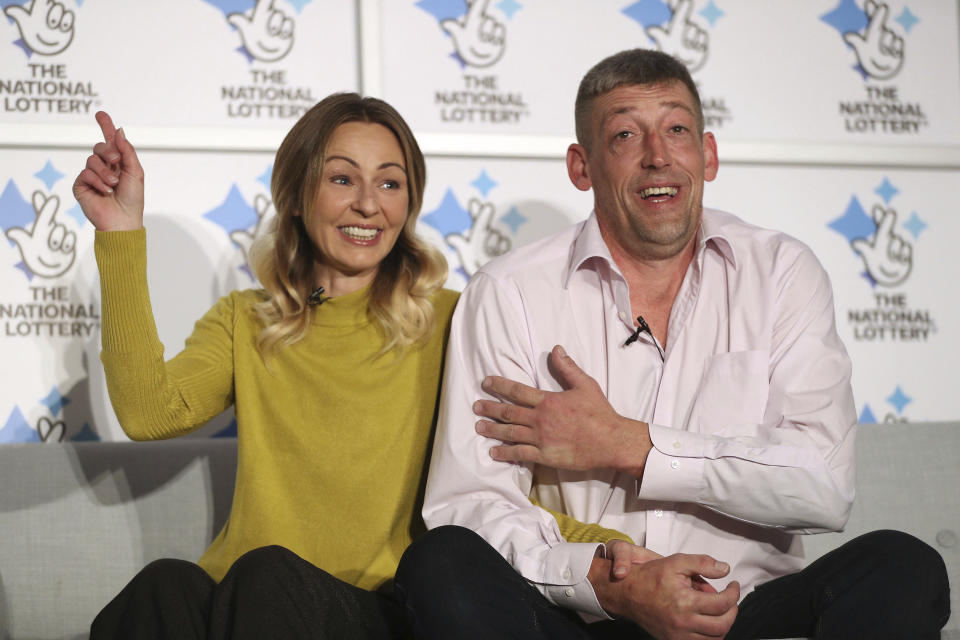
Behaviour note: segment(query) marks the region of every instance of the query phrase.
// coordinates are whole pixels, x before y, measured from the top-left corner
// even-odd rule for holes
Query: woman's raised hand
[[[126,138],[122,129],[116,129],[109,115],[101,111],[94,116],[104,135],[104,142],[97,143],[87,160],[85,169],[78,175],[73,186],[73,194],[86,216],[98,231],[136,230],[142,227],[144,203],[144,174],[134,148]]]

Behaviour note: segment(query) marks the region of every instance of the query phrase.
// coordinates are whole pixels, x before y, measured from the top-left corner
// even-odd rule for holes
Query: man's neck
[[[662,345],[666,345],[669,319],[672,306],[682,284],[688,268],[694,256],[697,236],[695,234],[684,248],[677,254],[664,258],[639,255],[627,252],[618,243],[605,240],[612,257],[626,280],[629,289],[631,309],[633,317],[642,316],[650,327],[653,334]]]

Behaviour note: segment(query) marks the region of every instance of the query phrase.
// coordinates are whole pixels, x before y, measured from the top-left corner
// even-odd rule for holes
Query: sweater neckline
[[[370,323],[368,313],[370,286],[368,285],[356,291],[343,295],[331,297],[313,308],[312,323],[323,326],[362,326]]]

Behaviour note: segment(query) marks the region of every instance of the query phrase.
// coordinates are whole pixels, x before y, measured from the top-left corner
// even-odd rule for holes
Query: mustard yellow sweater
[[[422,525],[418,495],[432,432],[446,340],[457,293],[442,289],[433,298],[438,328],[428,342],[399,356],[395,353],[372,359],[383,340],[366,315],[367,289],[331,299],[313,310],[312,328],[303,340],[281,350],[266,368],[254,344],[260,327],[251,306],[264,297],[263,291],[235,291],[219,301],[196,325],[182,352],[165,363],[147,292],[145,231],[96,233],[95,250],[102,281],[102,356],[111,402],[125,432],[134,440],[166,439],[189,432],[234,404],[238,426],[238,467],[233,505],[227,523],[198,563],[218,582],[240,554],[263,545],[280,544],[342,580],[370,590],[393,576],[400,556]]]

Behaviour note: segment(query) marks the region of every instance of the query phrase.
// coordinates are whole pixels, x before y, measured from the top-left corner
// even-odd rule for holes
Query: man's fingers
[[[696,611],[701,614],[711,616],[719,616],[724,614],[732,607],[736,606],[739,598],[739,584],[734,581],[721,591],[716,593],[697,592],[694,597],[693,606]]]
[[[521,424],[495,422],[486,420],[479,420],[475,425],[475,429],[477,433],[486,437],[498,440],[505,443],[518,444],[537,444],[536,435],[532,429]]]
[[[546,392],[499,376],[487,376],[481,384],[482,389],[488,393],[508,402],[528,407],[535,407],[543,398]]]
[[[698,559],[696,561],[698,568],[695,572],[706,578],[716,579],[726,576],[730,570],[730,566],[726,563],[715,559],[707,555],[691,556]]]
[[[105,143],[111,143],[113,140],[116,133],[116,128],[109,114],[103,111],[98,111],[95,115],[95,119],[100,127]]]
[[[576,363],[565,351],[562,346],[557,345],[551,350],[550,357],[550,362],[557,381],[567,390],[592,380]]]
[[[539,461],[540,451],[538,448],[531,445],[500,445],[490,448],[490,456],[495,460],[505,462],[529,462],[534,463]]]
[[[474,413],[483,418],[488,418],[492,421],[504,424],[514,424],[528,427],[532,425],[537,416],[533,409],[515,404],[500,402],[492,400],[480,399],[475,402],[473,406]]]

